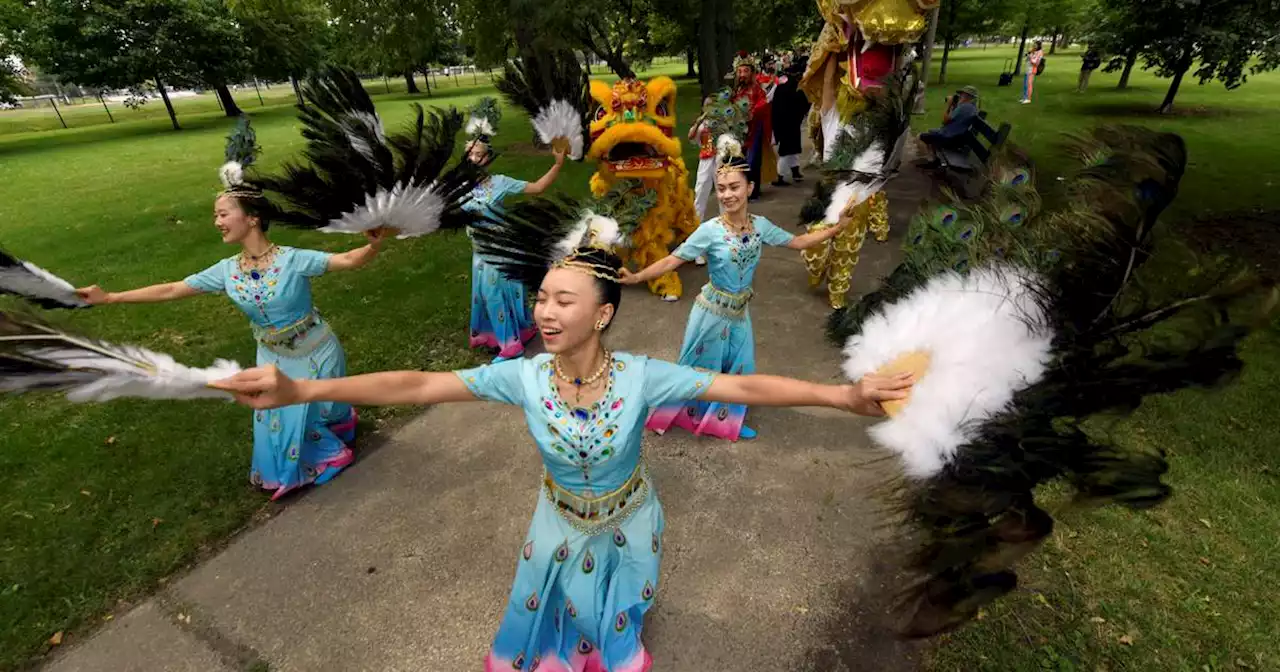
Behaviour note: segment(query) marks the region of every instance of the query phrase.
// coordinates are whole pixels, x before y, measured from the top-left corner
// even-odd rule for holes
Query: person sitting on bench
[[[919,138],[929,149],[933,158],[921,166],[925,168],[937,168],[942,166],[937,153],[944,150],[964,151],[966,141],[965,138],[975,120],[979,119],[978,100],[978,90],[972,86],[965,86],[957,91],[950,99],[943,120],[944,124],[941,128],[920,134]]]

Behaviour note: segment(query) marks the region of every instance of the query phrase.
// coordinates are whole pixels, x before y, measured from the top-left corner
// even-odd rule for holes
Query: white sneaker
[[[1027,104],[1029,104],[1033,101],[1025,99],[1023,100],[1021,100],[1020,103],[1024,105]]]
[[[701,266],[705,266],[707,263],[705,256],[698,256],[695,261],[696,265]]]
[[[675,302],[679,300],[678,296],[667,294],[660,297],[662,301],[667,302]]]

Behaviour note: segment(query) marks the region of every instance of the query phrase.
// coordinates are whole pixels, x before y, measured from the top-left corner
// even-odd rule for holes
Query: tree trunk
[[[1190,68],[1193,63],[1192,54],[1192,50],[1188,47],[1183,58],[1179,64],[1179,68],[1172,81],[1164,99],[1157,111],[1161,114],[1165,114],[1169,113],[1173,110],[1174,102],[1185,74]]]
[[[710,96],[718,89],[719,63],[717,52],[716,9],[716,0],[701,0],[699,22],[697,33],[698,45],[698,66],[700,86],[702,97]]]
[[[291,74],[290,77],[291,84],[294,91],[298,107],[305,107],[305,100],[301,91],[299,78],[295,75]]]
[[[172,124],[174,130],[181,130],[173,107],[164,84],[160,77],[156,75],[155,80],[156,86],[161,95]]]
[[[424,77],[424,81],[426,88],[426,93],[429,98],[432,94],[432,84],[430,78],[430,70],[429,68],[423,71]]]
[[[1056,49],[1058,45],[1059,40],[1059,36],[1061,32],[1061,28],[1055,28],[1052,37],[1051,42],[1051,46],[1049,52],[1050,56],[1051,55],[1056,53]]]
[[[1118,89],[1127,89],[1132,71],[1136,63],[1138,56],[1138,52],[1135,48],[1127,55],[1125,65],[1121,77],[1117,86]]]
[[[407,92],[411,94],[416,94],[421,92],[417,85],[415,79],[415,72],[411,69],[406,69],[403,74],[406,81],[407,88]]]
[[[222,104],[224,111],[226,117],[236,117],[240,116],[242,112],[232,95],[227,84],[219,84],[215,86],[215,92]]]
[[[716,36],[716,55],[717,61],[716,78],[732,70],[734,57],[736,52],[733,31],[734,10],[732,0],[716,0],[715,6]],[[723,83],[718,81],[715,89],[719,89]]]
[[[938,85],[946,85],[947,70],[949,59],[949,55],[955,36],[949,33],[944,40],[944,50],[939,70]]]
[[[956,28],[955,30],[956,16],[959,6],[964,0],[952,0],[949,4],[948,21],[944,41],[944,51],[940,66],[938,82],[941,85],[945,85],[950,51],[956,38]]]
[[[686,47],[686,67],[687,65],[686,77],[691,78],[697,78],[697,73],[695,66],[697,60],[695,47],[691,45]]]
[[[621,79],[635,78],[635,73],[623,57],[620,49],[615,53],[598,53],[608,67]]]
[[[1014,74],[1015,76],[1021,74],[1022,61],[1025,51],[1026,43],[1030,25],[1028,20],[1024,25],[1022,30],[1020,44],[1017,57],[1016,56]]]

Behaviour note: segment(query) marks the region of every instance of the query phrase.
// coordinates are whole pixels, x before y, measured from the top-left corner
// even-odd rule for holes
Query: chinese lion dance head
[[[588,158],[599,162],[600,171],[616,178],[635,179],[660,178],[673,164],[681,162],[681,144],[675,137],[675,102],[676,86],[670,78],[658,77],[646,83],[636,79],[624,79],[611,86],[599,80],[590,82],[591,110],[589,117],[589,129],[591,144]]]
[[[591,142],[586,157],[597,162],[598,169],[591,181],[592,192],[598,198],[608,200],[632,214],[618,217],[629,238],[627,259],[642,268],[667,256],[672,246],[683,241],[698,225],[686,167],[681,156],[681,144],[675,135],[676,85],[669,77],[658,77],[645,82],[630,77],[611,84],[596,80],[590,82],[589,134]],[[673,271],[648,283],[652,292],[670,300],[679,297],[682,291],[678,276]]]

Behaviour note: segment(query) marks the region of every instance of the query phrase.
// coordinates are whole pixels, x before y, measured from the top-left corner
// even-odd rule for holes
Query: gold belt
[[[272,350],[287,352],[295,349],[316,329],[325,326],[319,315],[313,312],[294,323],[280,328],[271,328],[253,324],[252,329],[255,339],[261,344]]]
[[[627,481],[618,488],[598,497],[583,497],[564,488],[555,482],[549,472],[544,471],[544,492],[549,502],[556,507],[558,513],[576,529],[588,534],[594,534],[607,529],[614,529],[629,517],[648,496],[647,467],[642,459]]]
[[[738,293],[726,293],[709,283],[704,285],[695,302],[706,310],[725,317],[740,319],[744,316],[749,303],[753,295],[753,290],[748,288]]]

